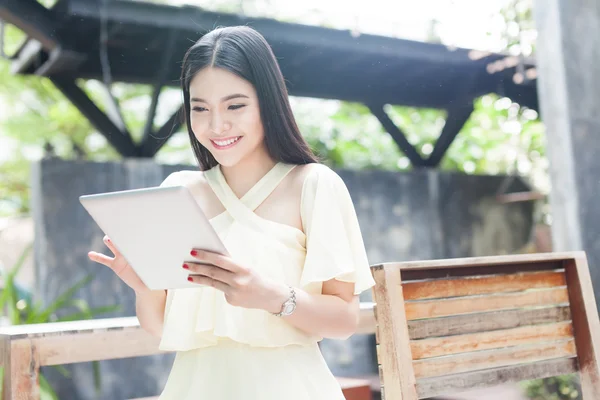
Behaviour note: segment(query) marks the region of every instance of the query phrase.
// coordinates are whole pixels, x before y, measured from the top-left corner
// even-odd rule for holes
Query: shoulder
[[[300,200],[303,208],[314,205],[317,197],[329,201],[335,201],[340,198],[346,198],[349,194],[346,185],[338,173],[325,164],[315,163],[300,165],[295,168],[295,175],[293,178],[293,182],[295,189],[300,195]]]
[[[312,186],[321,185],[334,186],[345,185],[338,173],[325,164],[317,163],[312,163],[304,165],[300,165],[296,167],[297,171],[296,176],[296,184],[301,186],[305,190],[309,189]]]

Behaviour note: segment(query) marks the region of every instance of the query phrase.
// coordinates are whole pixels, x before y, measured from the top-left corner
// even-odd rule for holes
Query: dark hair
[[[182,67],[181,84],[184,96],[184,104],[185,118],[192,148],[201,170],[207,170],[217,165],[217,162],[208,149],[199,143],[192,130],[190,118],[190,82],[199,71],[206,67],[214,67],[226,70],[244,79],[252,84],[257,92],[267,151],[275,161],[299,165],[318,161],[300,132],[292,112],[285,83],[277,61],[269,45],[261,34],[249,27],[243,26],[217,28],[202,36],[185,54]]]

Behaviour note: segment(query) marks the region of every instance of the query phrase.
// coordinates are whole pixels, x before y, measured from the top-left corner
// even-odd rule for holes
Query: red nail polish
[[[183,264],[183,268],[185,269],[189,269],[189,266],[187,264]]]
[[[195,250],[193,250],[189,253],[193,256],[196,256],[197,255],[197,251]]]
[[[188,281],[192,282],[193,280],[193,278],[192,277],[188,277]]]

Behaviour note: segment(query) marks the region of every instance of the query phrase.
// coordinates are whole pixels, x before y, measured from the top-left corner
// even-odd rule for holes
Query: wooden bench
[[[584,400],[600,400],[599,349],[600,325],[585,253],[575,252],[441,260],[437,261],[389,263],[372,267],[377,285],[374,290],[377,349],[383,398],[390,400],[413,400],[509,382],[541,378],[579,372]]]
[[[117,318],[14,326],[0,328],[0,364],[4,369],[3,392],[3,400],[40,400],[39,381],[39,370],[41,366],[61,365],[75,363],[155,355],[162,353],[158,348],[158,339],[145,332],[140,326],[136,317]],[[365,379],[338,378],[347,400],[371,400],[370,381]],[[373,314],[373,303],[362,303],[360,325],[357,334],[375,333],[375,322]]]

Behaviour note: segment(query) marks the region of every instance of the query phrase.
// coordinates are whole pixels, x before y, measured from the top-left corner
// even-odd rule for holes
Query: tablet
[[[203,249],[228,256],[226,248],[188,189],[182,185],[168,187],[154,187],[80,196],[80,202],[101,229],[112,241],[144,283],[153,290],[200,287],[187,280],[189,272],[181,267],[187,261],[195,261],[189,252],[194,248]]]

